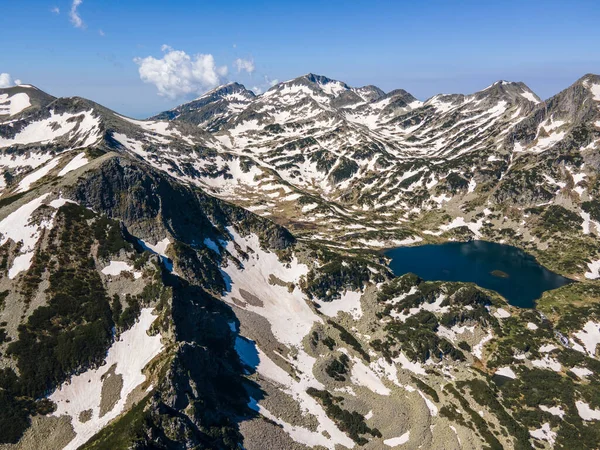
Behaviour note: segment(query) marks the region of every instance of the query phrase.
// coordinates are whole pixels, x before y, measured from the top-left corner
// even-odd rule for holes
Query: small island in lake
[[[503,278],[509,278],[509,274],[503,271],[499,270],[494,270],[490,272],[490,274],[496,277]]]

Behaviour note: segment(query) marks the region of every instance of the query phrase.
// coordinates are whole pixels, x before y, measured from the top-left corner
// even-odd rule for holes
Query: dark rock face
[[[259,218],[250,212],[207,195],[200,190],[182,185],[144,165],[122,157],[115,156],[108,159],[99,166],[97,171],[91,172],[76,185],[71,194],[74,199],[86,206],[111,217],[120,218],[132,234],[156,242],[163,239],[167,233],[178,240],[193,246],[200,245],[205,238],[228,240],[226,227],[233,224],[241,231],[247,233],[253,232],[259,235],[268,248],[285,249],[295,241],[292,235],[283,228]]]

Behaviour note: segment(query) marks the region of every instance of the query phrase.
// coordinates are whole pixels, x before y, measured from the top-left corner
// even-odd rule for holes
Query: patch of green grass
[[[134,444],[143,442],[146,437],[144,433],[147,423],[147,414],[144,409],[152,395],[149,394],[118,420],[103,429],[89,441],[79,449],[82,450],[89,450],[96,449],[100,450],[109,449],[122,449],[131,448]]]

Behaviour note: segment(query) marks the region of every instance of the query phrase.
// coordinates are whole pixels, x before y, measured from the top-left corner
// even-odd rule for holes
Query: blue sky
[[[544,99],[553,95],[586,73],[600,73],[600,1],[407,1],[347,0],[259,1],[75,0],[30,0],[25,2],[3,2],[0,12],[0,73],[8,73],[14,79],[33,84],[56,96],[84,96],[133,117],[144,117],[171,107],[196,96],[216,83],[238,81],[250,88],[266,89],[273,80],[286,80],[311,72],[342,80],[353,86],[374,84],[387,91],[396,88],[406,89],[421,100],[437,93],[475,92],[500,79],[523,81]]]

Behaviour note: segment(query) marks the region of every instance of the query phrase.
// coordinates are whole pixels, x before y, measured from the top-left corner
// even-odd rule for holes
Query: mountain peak
[[[502,80],[498,80],[491,85],[475,94],[475,97],[479,99],[486,98],[495,98],[499,99],[503,98],[512,101],[516,100],[521,101],[524,99],[535,104],[540,103],[541,99],[523,82],[518,82]]]
[[[57,99],[36,87],[31,85],[19,85],[6,88],[0,88],[0,116],[12,116],[34,107],[43,107]]]
[[[600,75],[591,73],[587,73],[589,74],[586,74],[577,81],[576,83],[600,83]]]
[[[218,86],[195,99],[152,117],[153,120],[172,120],[178,118],[182,118],[197,125],[202,124],[209,128],[219,122],[224,115],[229,111],[238,111],[257,97],[253,92],[245,88],[242,84],[236,82],[232,82]]]
[[[269,90],[276,90],[285,86],[298,85],[308,86],[309,88],[318,90],[330,96],[335,97],[342,93],[351,89],[346,83],[336,80],[331,79],[325,76],[312,73],[309,73],[279,84]]]
[[[237,82],[231,82],[226,84],[220,85],[208,91],[192,101],[194,101],[209,97],[222,96],[233,93],[243,93],[250,97],[254,97],[255,95],[253,92],[245,88],[245,86]]]

